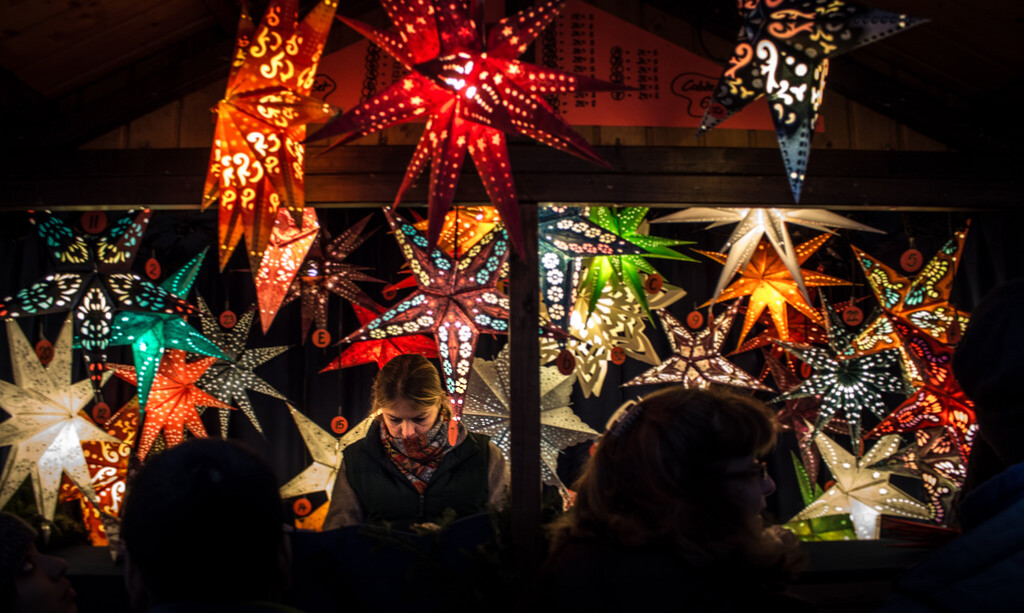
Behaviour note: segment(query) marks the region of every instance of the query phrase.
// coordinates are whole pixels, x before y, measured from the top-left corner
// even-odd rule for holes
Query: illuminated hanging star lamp
[[[144,460],[161,432],[168,448],[184,442],[186,428],[198,438],[206,438],[207,434],[197,407],[207,407],[227,409],[233,408],[196,387],[196,382],[218,358],[207,357],[191,362],[186,362],[186,352],[168,348],[151,387],[148,403],[142,407],[145,414],[137,452],[140,459]],[[134,367],[110,364],[117,376],[136,386],[138,380]]]
[[[79,500],[82,508],[83,518],[92,546],[112,546],[118,541],[121,510],[127,488],[127,475],[132,449],[137,438],[140,416],[138,397],[134,395],[131,400],[113,415],[101,423],[101,427],[110,435],[118,439],[118,443],[93,441],[83,442],[82,449],[91,478],[92,485],[100,503],[98,507],[89,501],[66,477],[61,481],[59,502]]]
[[[558,456],[563,449],[588,441],[596,440],[600,435],[583,422],[571,409],[571,397],[575,376],[560,374],[556,367],[540,367],[540,445],[542,482],[557,488],[561,495],[565,506],[570,505],[571,495],[557,474]],[[511,462],[509,347],[507,343],[493,361],[478,359],[474,361],[464,408],[464,423],[469,430],[487,435],[502,451],[507,461]]]
[[[922,375],[923,382],[912,395],[865,436],[873,436],[894,433],[903,433],[936,426],[944,427],[954,443],[962,461],[966,463],[978,427],[973,403],[964,393],[954,375],[952,366],[953,350],[921,330],[897,321],[894,325],[904,347]]]
[[[343,457],[343,451],[349,445],[364,438],[377,414],[373,413],[349,430],[340,438],[323,429],[289,404],[289,409],[301,436],[312,459],[312,464],[280,488],[279,493],[282,498],[287,499],[322,492],[326,493],[329,502],[332,496],[336,479]]]
[[[599,256],[641,255],[647,253],[644,249],[625,240],[615,233],[590,220],[590,207],[545,206],[538,209],[538,236],[540,275],[540,292],[549,320],[561,329],[568,328],[568,319],[576,299],[584,258]]]
[[[145,406],[153,379],[156,374],[161,359],[167,347],[192,353],[223,358],[227,357],[218,347],[187,323],[182,317],[172,314],[163,314],[129,312],[118,314],[114,319],[109,345],[132,345],[135,368],[138,378],[138,393],[140,404]],[[170,295],[184,299],[192,287],[205,256],[205,250],[165,281],[159,286]]]
[[[420,354],[427,358],[438,358],[437,347],[435,340],[423,334],[353,342],[348,346],[326,367],[320,371],[321,373],[348,367],[371,363],[376,363],[379,369],[396,356],[407,354]],[[361,327],[366,325],[381,315],[386,309],[378,305],[372,311],[352,303]]]
[[[578,157],[607,166],[599,156],[543,99],[545,95],[616,89],[620,86],[515,60],[556,16],[561,3],[554,0],[530,7],[493,25],[484,37],[483,3],[472,0],[425,0],[400,4],[383,2],[394,27],[384,31],[350,19],[341,19],[405,65],[411,71],[388,89],[331,120],[322,130],[311,136],[311,140],[344,134],[341,143],[405,122],[425,118],[428,123],[394,201],[396,206],[427,164],[431,164],[427,240],[432,245],[437,244],[445,216],[450,207],[466,152],[470,154],[492,204],[496,207],[514,245],[521,251],[523,242],[505,134],[520,134]]]
[[[74,314],[75,348],[82,349],[95,395],[99,394],[107,349],[113,330],[114,315],[118,312],[133,311],[155,314],[184,315],[194,314],[194,310],[188,303],[135,274],[129,272],[151,214],[147,209],[136,215],[132,212],[116,221],[101,234],[85,234],[77,232],[48,212],[29,219],[37,225],[38,231],[58,266],[58,272],[50,275],[0,302],[0,317],[17,317],[39,315],[71,310]]]
[[[315,209],[308,208],[303,211],[303,218],[301,226],[297,225],[290,212],[283,209],[279,211],[258,271],[255,275],[255,285],[263,333],[266,334],[283,303],[301,266],[320,231],[320,227]]]
[[[714,384],[767,391],[772,391],[722,356],[721,349],[728,335],[739,309],[738,304],[734,304],[728,309],[719,315],[713,323],[693,334],[665,309],[657,312],[672,349],[672,354],[660,364],[623,384],[623,386],[632,386],[653,384],[680,383],[686,387],[707,388]]]
[[[833,228],[853,229],[879,233],[883,232],[822,209],[750,208],[717,208],[693,207],[653,220],[652,223],[676,222],[709,223],[707,230],[731,223],[737,224],[733,232],[721,249],[728,252],[724,267],[713,294],[713,299],[717,298],[736,272],[747,264],[763,237],[767,238],[806,299],[810,300],[800,270],[796,252],[786,225],[788,223],[809,227],[825,232],[833,232]]]
[[[895,454],[876,465],[891,470],[893,474],[917,478],[921,479],[930,504],[935,514],[934,521],[942,524],[953,505],[955,495],[963,485],[966,478],[966,466],[955,441],[944,428],[928,428],[913,432],[913,441],[902,448]]]
[[[899,371],[897,354],[893,350],[862,357],[851,357],[850,341],[852,336],[845,328],[837,315],[826,305],[829,316],[828,322],[829,348],[798,345],[782,341],[777,341],[788,352],[812,368],[814,374],[796,388],[776,398],[776,402],[808,396],[822,399],[812,437],[837,415],[846,420],[854,447],[859,445],[862,413],[865,408],[879,418],[884,418],[889,413],[881,393],[896,393],[905,394],[907,390]]]
[[[750,296],[739,341],[740,345],[762,313],[767,307],[780,340],[790,340],[790,334],[786,304],[790,305],[810,320],[820,326],[824,325],[823,317],[808,303],[799,286],[776,251],[766,242],[762,240],[748,262],[740,271],[740,278],[723,290],[716,300],[708,301],[701,309],[715,302],[722,302],[745,296]],[[818,272],[800,269],[806,287],[850,285],[850,282]],[[828,240],[829,234],[822,234],[794,247],[797,262],[800,266]],[[727,263],[727,255],[715,252],[697,251],[721,264]]]
[[[894,435],[882,437],[863,457],[857,458],[823,433],[819,433],[813,439],[836,482],[792,520],[806,520],[832,515],[849,514],[853,521],[858,539],[877,539],[879,534],[879,519],[881,514],[928,520],[933,519],[933,514],[929,507],[890,483],[891,470],[877,466],[898,451],[901,437]]]
[[[289,346],[278,346],[255,348],[246,347],[255,312],[251,309],[241,316],[231,330],[223,331],[204,300],[199,296],[198,303],[202,317],[200,321],[204,334],[214,342],[226,356],[226,359],[216,359],[199,378],[197,384],[201,390],[222,402],[226,406],[219,406],[219,418],[222,437],[227,438],[231,407],[238,406],[257,430],[263,433],[246,390],[255,391],[285,401],[283,395],[255,374],[254,369],[288,350]]]
[[[304,142],[307,123],[322,123],[333,114],[330,106],[310,96],[317,68],[337,4],[337,0],[321,0],[300,23],[298,19],[299,0],[271,0],[258,29],[243,7],[225,98],[216,105],[217,120],[202,204],[204,209],[219,200],[219,258],[221,271],[244,234],[251,269],[256,276],[280,209],[287,210],[300,223],[304,206]]]
[[[689,241],[650,236],[644,220],[648,207],[630,207],[618,209],[607,207],[591,207],[591,220],[626,241],[643,249],[642,255],[627,254],[612,256],[597,255],[592,258],[581,282],[583,289],[591,298],[591,310],[597,297],[612,278],[631,292],[643,309],[648,318],[653,321],[647,301],[644,285],[640,272],[650,275],[659,274],[644,258],[655,257],[695,262],[694,259],[674,251],[671,246],[694,244]]]
[[[380,340],[395,337],[430,333],[434,335],[442,367],[442,375],[451,399],[455,419],[461,419],[462,404],[479,333],[508,334],[508,299],[496,289],[498,277],[509,254],[505,229],[496,230],[482,239],[461,258],[456,259],[432,245],[413,225],[385,208],[385,214],[404,257],[418,285],[418,289],[411,295],[347,337],[341,342]]]
[[[868,8],[838,0],[739,0],[739,12],[743,22],[731,57],[706,110],[697,135],[703,134],[742,109],[762,95],[767,97],[794,200],[799,202],[809,155],[811,140],[823,96],[830,58],[919,24],[925,20]]]
[[[437,246],[453,257],[458,257],[466,252],[500,223],[501,219],[497,209],[492,206],[456,206],[446,213],[441,231],[439,235]],[[412,224],[422,232],[428,231],[429,220],[423,219]]]
[[[365,273],[368,268],[348,263],[344,261],[352,252],[366,241],[372,233],[362,233],[371,216],[366,216],[343,232],[328,244],[325,249],[321,247],[321,237],[317,236],[296,278],[292,281],[284,301],[285,305],[298,298],[301,306],[302,339],[306,338],[312,323],[319,329],[326,328],[329,297],[333,293],[354,305],[358,304],[366,308],[375,308],[376,304],[355,282],[360,281],[383,282]]]
[[[855,341],[855,346],[862,355],[891,348],[903,349],[899,335],[895,333],[894,323],[901,321],[923,331],[944,345],[953,345],[969,322],[969,315],[958,310],[950,304],[949,299],[967,231],[966,229],[956,233],[921,270],[912,281],[854,246],[854,252],[876,297],[885,313],[885,317],[878,318],[868,325]]]
[[[83,442],[96,441],[117,444],[122,442],[105,432],[79,413],[93,398],[92,385],[88,379],[72,384],[72,315],[65,320],[54,347],[53,359],[47,367],[42,365],[17,322],[8,319],[6,326],[14,383],[0,381],[0,406],[12,416],[0,424],[0,446],[10,446],[0,479],[0,507],[4,507],[26,478],[31,477],[37,512],[47,521],[44,530],[53,522],[62,475],[66,474],[74,485],[95,505],[100,505],[82,448]],[[106,372],[101,375],[101,382],[105,382],[111,373]]]
[[[614,282],[603,288],[593,310],[589,310],[590,297],[583,292],[578,296],[570,317],[569,337],[563,340],[547,336],[540,338],[540,362],[544,364],[554,361],[565,351],[571,356],[578,382],[585,398],[600,395],[607,374],[609,362],[620,364],[628,357],[653,365],[661,363],[650,340],[645,334],[646,320],[644,311],[631,292]],[[652,309],[663,309],[685,296],[685,290],[666,284],[647,301]]]

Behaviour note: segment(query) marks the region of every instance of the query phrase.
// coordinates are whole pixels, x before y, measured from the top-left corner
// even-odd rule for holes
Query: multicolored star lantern
[[[955,493],[963,486],[966,476],[966,466],[959,452],[959,446],[944,428],[927,428],[913,432],[914,441],[902,448],[894,455],[877,465],[890,470],[895,474],[922,479],[929,502],[935,514],[934,520],[938,523],[943,523],[952,506]]]
[[[283,208],[279,211],[258,271],[255,275],[255,285],[263,334],[266,334],[290,290],[301,265],[313,244],[319,235],[320,227],[315,209],[308,208],[303,211],[303,219],[301,227],[295,223],[291,213]]]
[[[631,386],[678,382],[687,387],[707,388],[714,384],[768,391],[772,391],[722,356],[721,347],[728,335],[740,307],[735,303],[717,317],[713,323],[694,334],[665,309],[657,311],[673,353],[659,364],[622,385]]]
[[[891,470],[877,466],[898,451],[901,438],[897,435],[889,435],[882,438],[862,457],[857,458],[823,433],[818,433],[814,440],[835,481],[822,495],[795,516],[792,520],[806,520],[830,515],[849,514],[853,521],[858,539],[877,539],[879,534],[879,518],[881,514],[928,520],[935,519],[929,507],[890,483]]]
[[[740,0],[738,8],[743,21],[733,53],[707,108],[698,135],[711,129],[763,95],[767,96],[794,200],[799,202],[810,150],[810,144],[824,91],[830,58],[919,24],[925,20],[868,8],[838,0]]]
[[[956,233],[921,270],[912,281],[859,249],[852,247],[858,261],[863,269],[869,284],[888,318],[894,322],[902,321],[923,331],[945,345],[954,345],[970,320],[968,314],[958,310],[950,304],[949,299],[967,231],[966,229]],[[902,347],[900,338],[892,333],[892,325],[883,318],[877,318],[856,338],[855,345],[861,354],[868,354],[885,349]]]
[[[729,286],[714,300],[706,302],[701,309],[715,302],[722,302],[749,295],[750,301],[747,308],[739,341],[740,346],[763,311],[767,308],[781,340],[790,340],[790,335],[786,307],[787,303],[817,325],[824,326],[823,317],[810,305],[779,255],[768,243],[762,240],[748,262],[740,271],[740,277]],[[818,272],[800,269],[806,287],[850,285],[850,282]],[[800,266],[828,240],[829,234],[822,234],[794,247],[796,259]],[[725,264],[728,258],[725,254],[706,251],[697,251],[721,264]]]
[[[912,395],[865,436],[870,436],[908,432],[939,425],[945,429],[953,441],[962,461],[966,463],[978,427],[976,421],[973,402],[966,396],[955,377],[952,367],[953,350],[923,331],[900,321],[893,321],[896,332],[905,348],[923,376],[923,382]]]
[[[327,327],[327,309],[329,298],[332,293],[350,302],[371,309],[378,305],[354,282],[361,281],[384,282],[365,273],[368,268],[348,263],[343,261],[373,233],[362,234],[371,216],[367,216],[348,228],[328,244],[325,250],[321,246],[321,237],[317,235],[297,277],[292,281],[284,301],[285,305],[299,298],[301,307],[302,339],[306,338],[313,322],[319,330]]]
[[[729,252],[724,267],[713,294],[713,299],[717,298],[736,272],[747,264],[760,242],[765,235],[806,299],[810,301],[801,273],[795,250],[786,225],[790,223],[804,226],[831,233],[834,228],[852,229],[880,233],[884,232],[822,209],[750,208],[720,208],[693,207],[653,220],[652,223],[675,222],[710,223],[707,230],[731,223],[738,224],[721,250]]]
[[[411,72],[383,92],[336,117],[310,140],[346,134],[341,143],[408,121],[428,117],[425,130],[396,197],[395,206],[429,162],[431,166],[427,238],[430,245],[436,245],[468,150],[492,203],[497,209],[517,250],[523,250],[523,241],[505,134],[520,134],[581,158],[607,166],[597,154],[542,98],[547,94],[622,89],[616,85],[515,60],[556,16],[561,2],[553,0],[526,9],[493,25],[484,38],[483,3],[472,0],[419,0],[415,2],[382,2],[395,27],[384,31],[350,19],[344,21],[401,62]]]
[[[643,249],[643,255],[626,254],[613,256],[597,255],[592,257],[581,284],[583,288],[581,292],[591,296],[589,307],[592,311],[603,289],[613,277],[632,293],[648,318],[653,320],[647,300],[643,281],[638,273],[643,272],[650,276],[658,273],[646,260],[648,256],[695,262],[696,260],[668,248],[672,246],[694,244],[689,241],[650,236],[644,220],[648,207],[630,207],[618,209],[607,207],[591,207],[591,220],[626,241]]]
[[[280,488],[280,496],[285,499],[297,497],[319,492],[326,492],[329,501],[332,495],[336,478],[343,458],[343,451],[348,445],[365,437],[377,413],[371,414],[339,438],[323,429],[289,404],[288,407],[312,459],[312,464]],[[321,516],[317,525],[304,525],[310,529],[319,529],[323,520]],[[322,515],[326,515],[326,509],[318,510]]]
[[[354,342],[344,349],[341,354],[326,367],[320,373],[363,364],[376,363],[380,369],[395,356],[406,354],[420,354],[427,358],[438,358],[437,345],[433,338],[421,334]],[[353,302],[353,307],[361,327],[366,325],[381,315],[386,309],[378,305],[371,311]]]
[[[244,234],[251,269],[256,276],[280,209],[285,208],[300,224],[304,205],[304,143],[307,123],[323,123],[332,115],[332,107],[310,96],[317,68],[337,4],[337,0],[321,0],[302,21],[298,20],[299,0],[271,0],[258,29],[243,7],[225,98],[216,105],[217,122],[204,191],[203,210],[219,199],[219,258],[221,271]]]
[[[540,289],[549,320],[559,328],[567,329],[569,316],[576,298],[583,260],[588,257],[607,256],[641,255],[647,253],[644,249],[621,238],[617,233],[607,230],[590,219],[590,207],[544,206],[538,208],[538,243],[540,255]]]
[[[501,223],[501,219],[497,209],[492,206],[462,206],[457,205],[446,213],[438,241],[437,246],[450,255],[457,258],[464,254],[483,237]],[[428,230],[429,220],[423,219],[412,224],[422,232]]]
[[[461,258],[456,259],[431,244],[413,225],[385,208],[385,214],[401,251],[419,286],[417,291],[347,337],[342,342],[378,340],[430,332],[434,334],[441,362],[443,379],[451,398],[455,419],[461,419],[462,404],[479,333],[508,334],[508,299],[496,289],[499,274],[509,254],[507,234],[504,229],[498,229],[482,239]]]
[[[191,362],[186,362],[186,352],[174,349],[167,349],[151,388],[147,404],[143,407],[144,415],[137,455],[144,460],[161,432],[168,448],[184,442],[186,427],[195,437],[206,438],[207,434],[197,407],[233,408],[198,388],[196,382],[218,358],[207,357]],[[134,385],[138,385],[138,377],[133,367],[115,364],[109,364],[117,376]]]
[[[258,432],[263,432],[246,391],[251,390],[285,401],[284,396],[254,373],[254,369],[288,350],[288,346],[250,348],[246,347],[255,312],[251,309],[242,315],[230,330],[222,330],[204,300],[199,296],[198,305],[203,316],[201,323],[204,334],[212,340],[226,356],[226,359],[215,359],[198,379],[197,385],[199,389],[215,398],[226,406],[218,405],[221,434],[227,438],[230,415],[229,409],[237,404]]]
[[[585,398],[601,393],[608,369],[608,362],[621,364],[627,356],[652,365],[660,364],[660,360],[651,342],[644,332],[646,325],[644,311],[631,292],[614,282],[601,289],[602,295],[592,311],[587,308],[591,298],[583,292],[577,298],[570,319],[569,338],[564,340],[546,336],[540,338],[541,364],[557,360],[564,350],[573,356],[573,367]],[[665,283],[659,291],[648,299],[649,306],[655,310],[665,308],[685,296],[685,291]]]
[[[109,345],[132,345],[135,368],[138,378],[138,393],[140,405],[145,406],[151,385],[166,347],[198,354],[227,359],[226,355],[213,343],[188,324],[182,317],[170,314],[138,313],[119,313],[114,319]],[[205,249],[181,269],[166,279],[159,287],[173,296],[184,299],[192,287],[205,256]]]
[[[571,409],[571,396],[575,375],[561,375],[556,367],[540,367],[540,412],[541,426],[540,435],[541,477],[543,482],[556,487],[562,496],[564,504],[569,506],[572,496],[557,474],[559,453],[565,448],[598,438],[599,434],[583,422]],[[464,408],[464,423],[469,430],[490,436],[492,441],[501,449],[507,460],[511,462],[509,348],[507,343],[493,361],[478,359],[474,361]]]
[[[798,387],[776,398],[776,402],[807,396],[821,398],[821,403],[812,438],[831,420],[838,414],[848,422],[851,439],[855,447],[859,445],[862,412],[866,408],[879,418],[883,418],[889,413],[881,393],[907,393],[906,386],[899,372],[897,352],[889,351],[861,357],[851,357],[850,341],[852,334],[846,330],[839,317],[826,305],[829,342],[829,349],[776,341],[788,352],[811,367],[815,373]]]
[[[82,449],[91,477],[93,488],[100,502],[99,508],[90,502],[65,475],[61,483],[59,501],[64,502],[79,500],[82,509],[83,519],[92,546],[116,546],[120,531],[119,520],[127,486],[127,475],[131,455],[138,433],[140,414],[138,397],[134,396],[120,409],[99,425],[120,442],[116,443],[93,441],[83,442]]]
[[[60,219],[47,212],[31,219],[58,265],[59,271],[3,300],[0,304],[0,317],[17,317],[39,315],[71,310],[74,314],[75,348],[82,348],[95,396],[99,394],[107,349],[113,330],[114,313],[130,311],[175,315],[192,315],[195,311],[188,303],[129,271],[151,214],[148,209],[136,215],[132,212],[116,221],[101,234],[83,234],[72,229]]]
[[[89,379],[72,384],[72,322],[75,317],[68,315],[54,345],[53,359],[47,367],[42,365],[17,322],[7,319],[6,326],[14,383],[0,381],[0,405],[12,416],[0,424],[0,446],[11,446],[0,479],[0,507],[4,507],[26,477],[31,476],[37,511],[49,523],[53,523],[62,474],[66,474],[77,488],[95,505],[100,505],[82,448],[84,442],[95,441],[116,444],[121,442],[98,427],[80,412],[94,397]],[[110,372],[103,372],[101,383],[109,378]]]

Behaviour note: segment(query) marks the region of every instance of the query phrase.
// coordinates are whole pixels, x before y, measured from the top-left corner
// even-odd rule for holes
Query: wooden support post
[[[527,580],[543,554],[539,533],[541,496],[540,465],[539,298],[538,280],[537,207],[536,202],[520,202],[521,219],[526,253],[513,253],[510,262],[510,419],[511,453],[511,542],[523,573],[522,579]]]

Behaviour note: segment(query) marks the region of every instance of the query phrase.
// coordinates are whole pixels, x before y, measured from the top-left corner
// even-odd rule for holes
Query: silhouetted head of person
[[[963,390],[974,402],[980,434],[1006,466],[1024,461],[1024,397],[1021,387],[1024,382],[1024,307],[1024,277],[999,286],[986,295],[971,314],[971,320],[954,355],[953,368]]]
[[[260,457],[238,443],[217,439],[193,439],[149,459],[130,486],[123,513],[122,536],[126,552],[126,582],[134,609],[142,609],[162,603],[183,602],[223,603],[276,600],[287,585],[288,554],[283,532],[284,514],[274,473]]]
[[[77,611],[76,594],[66,576],[67,564],[63,559],[40,553],[35,546],[36,532],[19,517],[6,513],[0,513],[0,610],[15,613],[32,613],[42,611],[57,613],[73,613]]]

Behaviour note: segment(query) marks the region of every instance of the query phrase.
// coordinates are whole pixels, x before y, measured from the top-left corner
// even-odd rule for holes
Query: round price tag
[[[219,318],[219,322],[222,327],[229,329],[233,328],[237,322],[237,317],[234,312],[229,310],[225,310],[220,314]]]
[[[686,322],[688,326],[692,329],[699,329],[703,327],[704,321],[704,317],[702,313],[698,310],[694,310],[689,313],[686,318]]]
[[[804,379],[811,377],[813,373],[813,369],[809,364],[805,363],[801,363],[800,368],[800,376]]]
[[[647,275],[644,285],[646,293],[651,294],[656,294],[662,290],[664,283],[663,277],[659,274],[655,274]]]
[[[620,365],[624,363],[626,359],[626,355],[625,350],[621,347],[616,347],[611,350],[610,360],[613,364]]]
[[[102,232],[107,227],[107,217],[105,212],[96,210],[98,211],[89,211],[83,214],[81,218],[81,224],[84,230],[89,233],[94,234]]]
[[[313,331],[312,336],[312,341],[315,346],[319,348],[325,348],[331,343],[331,334],[325,329],[318,329]]]
[[[330,425],[333,432],[340,435],[347,431],[348,427],[348,423],[345,417],[341,416],[337,416],[333,418]]]
[[[145,268],[146,275],[152,280],[158,280],[160,277],[162,272],[162,268],[159,262],[156,258],[150,258],[146,261]]]
[[[111,413],[110,407],[105,403],[101,402],[94,405],[92,409],[92,418],[98,423],[103,423],[110,419]]]
[[[312,505],[307,498],[303,497],[294,501],[293,506],[293,510],[296,516],[303,517],[309,515],[312,510]]]
[[[42,339],[35,344],[35,352],[40,362],[44,366],[49,365],[54,356],[54,348],[52,343],[46,339]]]
[[[901,255],[900,262],[901,268],[905,271],[910,273],[918,271],[923,266],[923,258],[922,253],[918,250],[913,248],[907,250]]]
[[[854,326],[860,325],[864,319],[864,313],[859,307],[852,305],[847,307],[843,310],[842,317],[843,320],[847,325]]]
[[[574,372],[576,365],[576,360],[572,352],[567,349],[563,349],[559,353],[556,359],[556,366],[561,374],[567,376]]]

